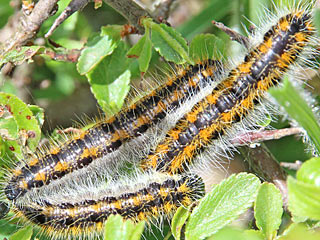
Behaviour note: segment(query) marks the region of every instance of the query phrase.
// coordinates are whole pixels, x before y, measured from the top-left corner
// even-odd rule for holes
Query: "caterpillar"
[[[110,185],[114,187],[109,188],[89,191],[81,195],[77,194],[70,199],[61,197],[57,198],[40,200],[26,205],[16,205],[15,211],[29,221],[40,226],[43,232],[49,236],[55,238],[63,238],[74,239],[75,237],[90,236],[98,236],[103,230],[103,225],[110,215],[115,214],[119,214],[126,219],[130,219],[134,221],[147,220],[151,220],[157,217],[165,215],[171,216],[179,206],[188,206],[203,195],[204,191],[204,186],[200,177],[189,174],[184,176],[180,175],[171,176],[167,174],[157,173],[139,175],[137,179],[124,183],[118,182]],[[84,195],[87,198],[83,199]]]
[[[170,112],[174,112],[192,97],[195,97],[201,90],[214,81],[215,77],[221,70],[221,65],[218,61],[212,60],[208,60],[201,63],[181,69],[181,72],[174,76],[169,78],[163,85],[154,90],[148,95],[110,119],[98,123],[93,127],[63,144],[51,147],[47,153],[37,152],[24,166],[16,168],[5,189],[6,197],[10,200],[16,200],[34,188],[39,188],[63,177],[77,170],[84,168],[95,161],[101,161],[105,164],[102,168],[108,168],[113,169],[112,164],[119,162],[115,154],[125,142],[136,141],[135,145],[126,145],[122,148],[141,148],[141,141],[137,142],[136,138],[147,138],[144,134],[149,129],[167,116]],[[101,166],[97,169],[101,171]]]
[[[141,165],[142,169],[155,169],[158,171],[173,174],[184,172],[194,161],[199,152],[205,149],[213,142],[222,138],[222,136],[227,135],[236,124],[244,121],[248,115],[253,112],[265,97],[267,91],[270,87],[278,85],[282,77],[296,61],[299,56],[310,40],[315,30],[312,24],[311,17],[311,12],[305,9],[298,9],[280,18],[278,22],[268,31],[263,35],[263,41],[252,49],[245,57],[243,62],[229,72],[228,76],[215,87],[213,91],[195,105],[190,112],[186,113],[184,117],[177,122],[176,126],[167,132],[166,136],[146,158],[142,160]],[[255,127],[252,122],[250,128]]]

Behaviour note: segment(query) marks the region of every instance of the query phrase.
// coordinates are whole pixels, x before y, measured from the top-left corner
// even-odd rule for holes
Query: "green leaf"
[[[320,152],[320,128],[314,115],[312,111],[309,107],[305,101],[299,94],[296,89],[292,86],[286,77],[284,81],[283,87],[279,88],[273,88],[269,90],[270,93],[285,110],[289,114],[291,118],[295,119],[299,124],[301,126],[306,130],[308,135],[311,139],[319,155]]]
[[[122,42],[120,42],[114,53],[104,58],[102,62],[92,71],[87,75],[87,77],[91,86],[91,90],[104,112],[111,115],[120,110],[126,96],[129,91],[130,86],[129,86],[131,74],[128,69],[129,63],[134,60],[126,58],[127,46]]]
[[[283,204],[282,200],[282,196],[280,192],[273,184],[265,182],[260,187],[255,203],[255,212],[254,212],[256,220],[256,224],[259,229],[265,234],[266,239],[271,240],[275,238],[277,234],[277,230],[278,230],[281,223],[281,219],[283,212],[282,206]]]
[[[33,56],[41,52],[44,48],[45,47],[37,46],[24,47],[26,46],[22,47],[18,48],[20,49],[14,49],[6,53],[6,54],[2,56],[0,54],[0,66],[8,62],[14,63],[16,65],[22,64],[24,62],[29,60],[31,61]]]
[[[109,25],[101,27],[101,36],[109,36],[115,42],[119,42],[121,39],[121,33],[123,29],[123,26],[121,25]]]
[[[148,28],[145,35],[128,51],[127,56],[130,57],[134,57],[138,58],[140,72],[146,72],[149,66],[152,54],[152,43],[148,35]]]
[[[87,73],[87,77],[91,86],[91,90],[97,100],[99,104],[105,112],[109,114],[113,114],[120,110],[126,96],[129,91],[130,86],[129,86],[131,74],[128,69],[129,63],[133,60],[126,57],[127,47],[123,42],[120,42],[119,45],[113,54],[104,58],[102,62],[92,71],[88,75]]]
[[[193,38],[193,39],[190,45],[189,54],[193,59],[196,62],[200,60],[200,61],[210,59],[217,59],[221,58],[221,55],[217,49],[221,49],[220,50],[225,48],[225,43],[214,35],[212,34],[200,34]]]
[[[297,173],[297,180],[314,185],[318,187],[320,187],[320,159],[318,156],[317,158],[313,158],[309,160],[304,163],[303,164]]]
[[[176,240],[180,240],[182,227],[183,227],[186,221],[190,215],[191,214],[190,211],[183,206],[182,206],[180,207],[179,207],[173,217],[171,227],[171,231],[173,235]]]
[[[214,187],[211,192],[202,199],[199,205],[194,209],[186,226],[186,231],[185,235],[187,240],[202,239],[212,235],[238,217],[250,207],[255,199],[257,193],[260,185],[260,182],[258,178],[252,174],[240,173],[240,174],[231,176]]]
[[[310,231],[305,225],[295,223],[290,225],[283,235],[276,239],[281,240],[299,240],[303,239],[308,240],[318,240],[320,239],[320,235],[319,232],[314,231]]]
[[[9,239],[10,240],[30,240],[32,236],[33,232],[32,226],[28,226],[26,227],[21,229],[12,235]]]
[[[104,35],[102,36],[96,36],[91,39],[87,44],[87,47],[83,50],[82,51],[77,64],[77,68],[78,72],[82,75],[86,74],[91,71],[107,56],[113,53],[113,52],[116,48],[118,44],[118,42],[113,39],[108,35]]]
[[[10,236],[16,232],[18,227],[17,226],[16,224],[13,224],[6,219],[5,221],[5,219],[1,219],[0,222],[0,227],[1,225],[0,232],[0,238],[1,240],[7,238],[8,240]]]
[[[97,99],[98,103],[107,114],[112,115],[116,113],[120,110],[127,95],[130,89],[130,80],[131,74],[129,70],[127,70],[111,83],[104,88],[99,87],[101,86],[93,85],[92,84],[91,89]]]
[[[289,176],[287,181],[289,194],[289,209],[293,215],[297,216],[299,219],[308,218],[316,220],[320,220],[320,187],[312,185],[313,184],[306,183],[296,180],[290,176]],[[297,219],[294,218],[295,221],[299,221]]]
[[[212,236],[209,240],[234,240],[232,239],[239,240],[263,240],[264,238],[258,234],[252,234],[251,232],[245,231],[238,229],[231,228],[229,227],[225,227]]]
[[[247,237],[247,239],[257,239],[264,240],[265,238],[261,232],[261,231],[250,229],[249,230],[245,230],[245,233]]]
[[[38,125],[41,127],[43,125],[44,121],[44,112],[43,108],[38,107],[40,106],[32,105],[28,105],[29,108],[32,112],[38,122]]]
[[[137,223],[139,224],[135,224],[130,220],[125,220],[119,215],[110,215],[106,223],[105,228],[104,236],[104,240],[115,240],[113,239],[122,240],[139,240],[141,237],[142,233],[144,229],[145,222],[144,221]]]
[[[14,132],[18,129],[18,135],[8,136],[9,140],[17,141],[19,139],[9,139],[11,138],[15,138],[19,137],[21,141],[26,138],[28,147],[33,151],[37,146],[41,136],[41,131],[37,121],[32,112],[27,105],[14,95],[5,93],[0,93],[0,105],[5,111],[5,115],[1,118],[1,122],[0,129],[7,130],[9,134]],[[10,141],[7,142],[11,145]],[[7,126],[3,128],[2,126]],[[18,145],[14,145],[14,147]]]
[[[151,29],[151,40],[155,48],[167,61],[171,61],[177,64],[181,64],[187,62],[193,65],[193,61],[189,57],[187,44],[185,40],[181,35],[181,34],[176,31],[172,28],[164,24],[157,24],[153,22],[150,18],[146,18],[141,21],[145,27]]]

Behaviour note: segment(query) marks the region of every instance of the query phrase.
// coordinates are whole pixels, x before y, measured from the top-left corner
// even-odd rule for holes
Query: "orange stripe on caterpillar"
[[[81,237],[87,233],[101,234],[103,230],[103,225],[110,215],[119,214],[126,219],[130,219],[134,221],[149,220],[165,215],[171,216],[179,206],[187,206],[204,195],[204,186],[201,178],[195,175],[171,176],[167,174],[153,173],[145,183],[145,176],[140,176],[143,182],[130,182],[126,190],[124,185],[117,183],[110,194],[110,190],[104,190],[97,194],[92,198],[88,198],[90,193],[83,194],[86,196],[77,196],[77,202],[70,200],[65,202],[51,203],[47,200],[40,200],[38,203],[34,202],[24,206],[19,205],[15,206],[15,210],[18,216],[22,216],[30,222],[39,226],[46,234],[56,238],[66,237],[70,238]]]
[[[235,69],[231,70],[227,78],[217,85],[217,87],[207,96],[193,107],[192,110],[179,120],[175,127],[168,132],[165,138],[147,158],[142,161],[141,166],[144,169],[152,168],[162,172],[166,172],[172,174],[183,172],[188,165],[192,162],[200,151],[204,149],[210,144],[212,140],[217,139],[248,115],[259,103],[264,97],[266,92],[270,87],[278,84],[282,76],[295,61],[310,39],[315,30],[312,25],[310,12],[302,10],[298,10],[281,18],[264,36],[263,42],[251,50],[242,63],[238,65]]]
[[[108,154],[113,153],[121,147],[126,142],[130,140],[134,140],[146,132],[149,128],[165,118],[169,111],[176,110],[183,103],[196,94],[203,88],[214,81],[215,75],[220,73],[221,67],[219,62],[212,60],[208,60],[203,63],[188,67],[177,75],[169,78],[167,82],[137,102],[110,119],[99,123],[76,138],[72,139],[58,147],[52,147],[48,154],[40,154],[36,157],[32,159],[25,165],[15,170],[5,190],[5,194],[9,200],[15,200],[22,196],[31,189],[47,185],[52,181],[63,177],[76,170],[83,168],[87,166],[97,159],[103,159],[107,161]]]

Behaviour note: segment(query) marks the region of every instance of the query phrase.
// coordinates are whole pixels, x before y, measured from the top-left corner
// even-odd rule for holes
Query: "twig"
[[[288,192],[286,182],[286,175],[280,165],[275,159],[274,157],[263,143],[258,147],[253,148],[245,147],[240,148],[241,154],[245,157],[248,162],[250,167],[253,171],[255,173],[259,176],[267,181],[273,182],[278,188],[282,194],[284,206],[287,207],[288,201]]]
[[[131,0],[104,0],[104,2],[111,6],[113,8],[117,11],[131,23],[137,30],[139,34],[143,34],[144,33],[144,29],[140,24],[140,19],[143,17],[152,17],[147,11],[138,5],[138,4]]]
[[[57,61],[72,62],[77,62],[80,55],[81,51],[80,49],[70,49],[72,50],[67,50],[67,51],[62,53],[56,52],[50,50],[46,50],[44,53],[52,59]]]
[[[165,1],[161,1],[155,8],[155,9],[152,14],[154,18],[160,20],[158,21],[162,22],[168,19],[170,12],[171,7],[175,0],[163,0]]]
[[[212,23],[213,24],[221,30],[227,34],[228,34],[231,40],[236,41],[242,45],[243,45],[248,49],[250,46],[249,42],[250,43],[248,38],[240,34],[226,26],[222,23],[221,22],[217,22],[213,20]]]
[[[262,142],[268,140],[272,140],[279,139],[283,137],[302,133],[304,129],[300,128],[284,128],[286,129],[271,130],[256,132],[251,132],[240,135],[230,141],[235,145],[240,146],[249,144]]]
[[[77,134],[79,135],[85,131],[82,130],[77,128],[69,127],[70,128],[62,129],[57,130],[57,133],[61,135],[64,134],[71,134],[69,133],[73,134]]]
[[[91,0],[72,0],[69,4],[59,16],[55,21],[47,33],[45,34],[45,38],[46,38],[50,37],[56,28],[69,17],[74,13],[79,10],[84,8],[88,3]]]
[[[289,162],[282,162],[279,164],[283,167],[287,168],[291,170],[296,170],[300,169],[300,168],[302,164],[302,162],[297,160],[298,161],[293,162],[295,163]]]
[[[57,8],[57,2],[60,0],[39,0],[30,15],[20,14],[19,23],[16,27],[12,32],[11,36],[8,37],[4,45],[4,48],[0,51],[0,55],[3,55],[13,49],[22,46],[35,37],[41,26],[43,22],[55,13]]]

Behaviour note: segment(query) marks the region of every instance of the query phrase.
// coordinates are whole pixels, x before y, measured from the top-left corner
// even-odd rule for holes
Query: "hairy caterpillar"
[[[78,237],[89,235],[99,235],[103,229],[103,224],[111,214],[120,214],[126,219],[131,219],[135,221],[146,220],[165,215],[172,215],[179,206],[188,206],[203,195],[204,187],[202,179],[195,175],[179,175],[171,176],[167,174],[155,173],[150,174],[145,174],[131,181],[121,182],[117,182],[111,185],[112,187],[104,189],[91,189],[87,192],[81,195],[76,193],[70,198],[61,196],[50,199],[40,199],[39,202],[34,202],[27,205],[16,205],[17,214],[40,226],[45,233],[55,238],[61,237],[71,239]]]
[[[310,12],[306,10],[298,9],[282,17],[269,31],[264,34],[262,43],[254,47],[246,56],[243,62],[235,68],[231,70],[227,78],[223,80],[214,88],[212,92],[194,106],[167,134],[164,140],[159,143],[153,152],[151,152],[147,158],[142,161],[142,169],[152,168],[162,172],[166,172],[172,174],[183,172],[194,160],[197,154],[204,149],[215,140],[220,139],[223,135],[227,134],[234,125],[242,121],[260,104],[269,88],[278,84],[282,77],[295,62],[297,58],[309,41],[315,30],[312,24]]]
[[[149,94],[115,116],[105,121],[100,122],[93,127],[65,143],[60,146],[52,146],[47,153],[36,153],[34,158],[30,159],[24,166],[16,168],[5,190],[5,194],[9,200],[15,200],[23,195],[28,191],[34,188],[38,188],[71,173],[76,170],[81,169],[85,167],[94,161],[105,161],[105,167],[110,168],[116,162],[114,154],[125,142],[132,141],[139,137],[144,138],[143,134],[154,125],[166,117],[171,112],[182,106],[183,104],[198,93],[209,84],[213,82],[216,74],[219,74],[221,67],[217,61],[212,60],[208,60],[201,64],[197,64],[193,66],[188,66],[175,76],[168,79],[165,84],[156,89]],[[134,148],[134,146],[126,145],[123,148]],[[110,162],[111,166],[106,166]]]

